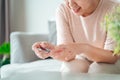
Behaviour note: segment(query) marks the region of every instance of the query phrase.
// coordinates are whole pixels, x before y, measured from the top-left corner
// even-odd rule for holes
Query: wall
[[[55,17],[55,11],[57,7],[63,0],[11,0],[10,3],[11,6],[9,7],[11,8],[10,11],[11,15],[10,13],[10,24],[12,33],[14,31],[34,32],[32,33],[43,33],[48,34],[48,20],[50,20],[50,19]]]

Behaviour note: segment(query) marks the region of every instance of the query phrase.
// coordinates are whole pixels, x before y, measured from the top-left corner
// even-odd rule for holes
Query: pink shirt
[[[57,10],[56,16],[57,28],[57,44],[61,44],[67,42],[72,42],[83,43],[87,43],[97,47],[106,49],[111,50],[115,49],[114,48],[115,42],[107,35],[108,31],[107,33],[103,28],[102,26],[101,28],[101,22],[103,19],[104,15],[108,12],[110,12],[114,5],[115,7],[116,3],[115,3],[110,0],[101,0],[95,11],[90,15],[86,17],[78,16],[73,13],[64,3],[61,4]]]

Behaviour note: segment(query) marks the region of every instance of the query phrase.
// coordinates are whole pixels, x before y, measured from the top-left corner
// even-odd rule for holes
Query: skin
[[[93,13],[98,5],[100,0],[65,0],[66,4],[71,10],[73,13],[79,16],[83,16],[84,17],[88,16]]]
[[[77,71],[82,72],[87,72],[89,67],[91,63],[86,60],[82,59],[84,60],[79,60],[75,59],[75,56],[79,54],[83,53],[84,57],[85,57],[89,60],[93,62],[99,62],[110,63],[112,64],[116,62],[118,58],[118,56],[113,55],[113,51],[106,50],[99,48],[96,47],[89,44],[83,43],[64,43],[60,45],[55,46],[47,42],[37,42],[33,44],[32,49],[38,57],[45,59],[45,58],[49,57],[49,56],[53,58],[64,62],[67,66],[74,65],[75,65],[77,62],[82,64],[77,65],[79,69],[79,71],[77,68]],[[73,13],[79,16],[81,16],[85,17],[90,15],[94,12],[98,5],[100,1],[101,0],[65,0],[67,6],[70,8]],[[41,47],[40,46],[44,48],[50,49],[50,52],[48,53],[43,50],[39,50],[37,49]],[[75,68],[73,67],[69,67],[71,71],[76,71],[76,66]]]
[[[43,50],[42,51],[41,46],[42,48],[46,48],[52,51],[54,49],[54,45],[51,44],[46,42],[36,42],[32,45],[32,49],[39,58],[44,59],[50,56],[50,53]],[[40,49],[41,49],[41,50],[40,51]]]

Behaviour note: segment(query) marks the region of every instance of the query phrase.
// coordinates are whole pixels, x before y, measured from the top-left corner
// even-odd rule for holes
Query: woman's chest
[[[72,21],[71,20],[70,31],[71,33],[75,42],[88,43],[99,47],[103,46],[106,38],[106,32],[103,28],[99,22],[100,21],[94,21],[96,20],[92,21],[93,20],[89,21],[81,21],[81,20],[77,18],[76,20]]]

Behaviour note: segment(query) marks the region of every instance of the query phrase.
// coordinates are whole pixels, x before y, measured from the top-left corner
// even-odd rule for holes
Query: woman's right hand
[[[53,48],[54,50],[54,45],[51,44],[47,42],[37,42],[32,45],[32,49],[38,57],[44,59],[50,56],[50,52],[48,52],[44,50],[40,49],[42,48],[45,49],[49,49],[51,51]]]

